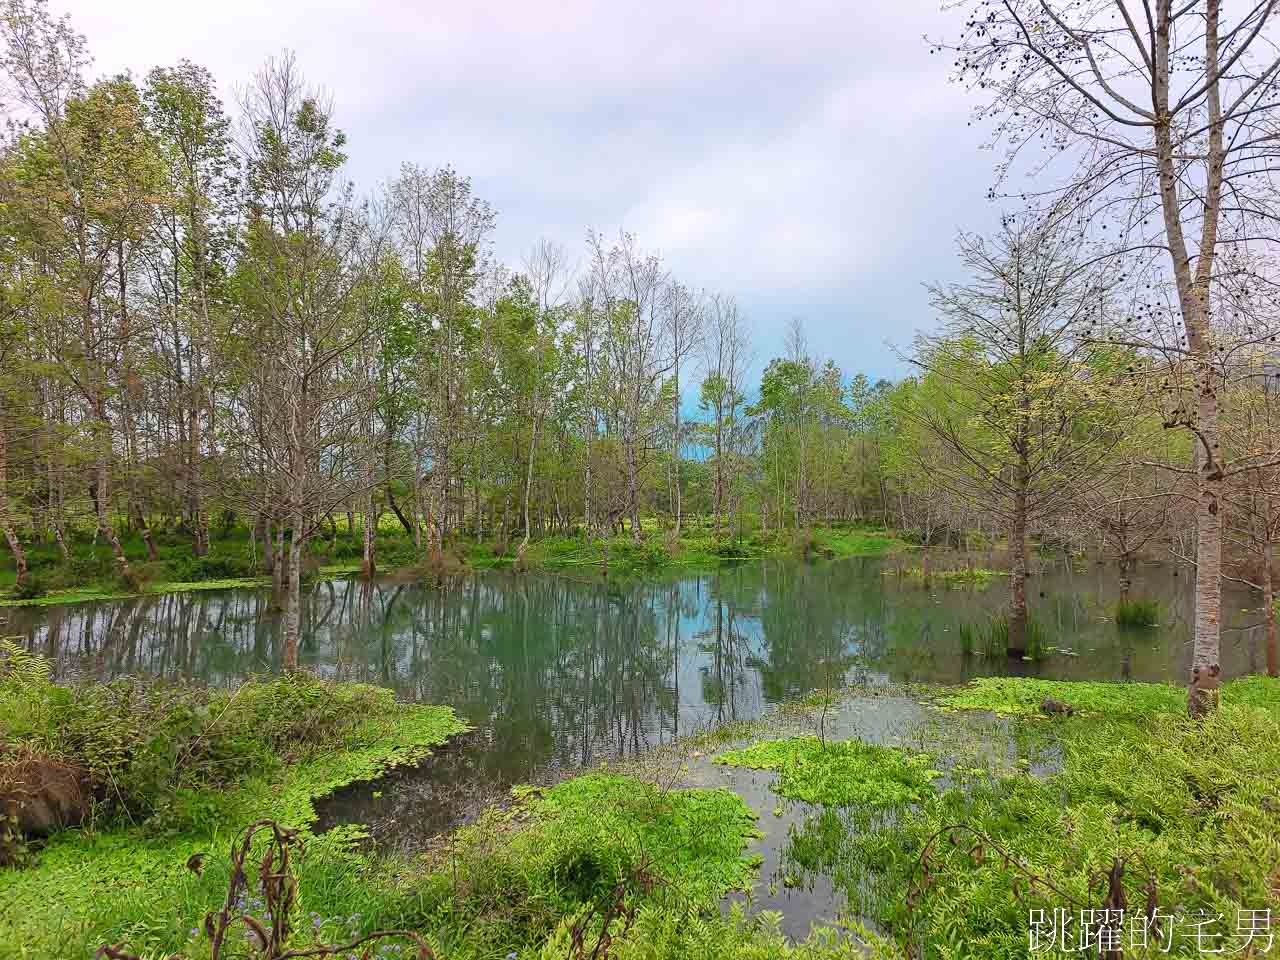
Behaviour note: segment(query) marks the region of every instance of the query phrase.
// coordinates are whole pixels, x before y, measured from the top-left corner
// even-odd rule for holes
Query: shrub
[[[51,682],[47,662],[8,641],[0,641],[0,740],[82,766],[95,783],[109,785],[108,801],[116,813],[143,820],[184,790],[230,784],[249,773],[262,772],[320,754],[362,719],[390,709],[394,702],[392,691],[356,684],[333,684],[305,674],[248,680],[234,691],[125,679],[66,687]]]
[[[1156,601],[1147,599],[1137,599],[1135,600],[1122,600],[1117,604],[1114,618],[1117,625],[1124,627],[1150,627],[1158,625],[1159,605]]]

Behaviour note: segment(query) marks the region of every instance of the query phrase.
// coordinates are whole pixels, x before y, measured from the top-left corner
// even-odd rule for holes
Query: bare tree
[[[941,333],[918,338],[913,361],[925,374],[903,414],[907,423],[950,450],[954,457],[926,459],[928,444],[917,444],[916,467],[958,497],[997,515],[1008,525],[1010,550],[1009,653],[1017,656],[1025,652],[1028,525],[1049,515],[1097,480],[1122,436],[1123,411],[1108,393],[1109,366],[1076,336],[1076,320],[1096,304],[1103,289],[1098,274],[1081,270],[1072,257],[1078,237],[1032,219],[1006,217],[1000,233],[990,241],[969,234],[959,237],[960,257],[973,278],[967,283],[931,288],[932,303],[944,319]]]
[[[1225,246],[1246,245],[1271,235],[1276,213],[1274,189],[1266,172],[1279,150],[1272,105],[1280,76],[1280,57],[1271,36],[1277,0],[1242,3],[1228,15],[1221,0],[985,0],[965,4],[972,11],[956,50],[958,76],[987,98],[978,117],[995,119],[995,137],[1009,148],[999,171],[1002,183],[1022,160],[1034,165],[1041,183],[1062,169],[1056,188],[1036,194],[1058,215],[1087,218],[1097,236],[1110,237],[1112,250],[1173,278],[1177,299],[1181,354],[1194,379],[1193,402],[1173,423],[1195,436],[1197,484],[1196,620],[1188,712],[1197,716],[1212,708],[1219,679],[1223,485],[1230,467],[1222,461],[1219,439],[1221,368],[1215,364],[1222,346],[1214,331],[1213,287],[1223,275],[1218,258]]]
[[[713,294],[708,298],[703,341],[704,375],[701,390],[701,406],[712,416],[709,432],[713,457],[713,524],[718,534],[728,511],[729,485],[733,475],[735,456],[739,451],[745,432],[743,419],[746,379],[751,362],[750,334],[745,319],[739,310],[736,299],[732,295]]]
[[[681,361],[697,347],[702,337],[703,307],[700,299],[681,283],[673,281],[668,284],[665,294],[666,301],[664,308],[673,363],[671,376],[672,410],[671,443],[669,474],[669,493],[673,523],[673,537],[678,541],[681,532],[682,504],[680,469],[682,442],[684,435],[681,410]]]
[[[353,357],[368,331],[368,316],[355,308],[360,223],[352,208],[349,189],[339,186],[336,177],[343,161],[344,136],[332,126],[332,103],[306,84],[291,53],[268,60],[242,98],[243,122],[242,140],[251,215],[241,269],[246,290],[245,317],[234,351],[226,360],[243,386],[232,401],[239,425],[251,424],[251,431],[227,431],[221,441],[237,453],[248,472],[256,463],[266,479],[265,487],[241,491],[258,509],[274,509],[278,523],[289,531],[283,661],[286,669],[297,669],[303,547],[323,517],[358,491],[369,474],[352,460],[370,454],[363,432],[370,389]]]

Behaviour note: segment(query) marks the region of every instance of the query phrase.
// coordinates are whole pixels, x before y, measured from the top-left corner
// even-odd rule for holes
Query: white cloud
[[[879,343],[925,318],[921,282],[952,272],[951,238],[957,225],[982,226],[991,218],[983,198],[990,158],[976,150],[977,134],[966,127],[968,97],[946,81],[944,62],[930,55],[921,35],[954,32],[956,15],[938,13],[937,0],[700,2],[660,0],[645,5],[577,0],[458,4],[356,0],[230,0],[175,8],[168,0],[51,0],[55,10],[65,7],[89,41],[102,73],[191,59],[212,69],[227,100],[267,55],[292,47],[309,78],[334,93],[338,125],[349,133],[350,174],[363,189],[394,173],[401,161],[457,166],[500,213],[496,252],[512,264],[542,235],[580,251],[587,226],[610,232],[623,225],[665,256],[686,283],[733,292],[752,316],[764,353],[773,348],[788,317],[805,315],[813,345],[848,367],[888,373],[895,364]]]

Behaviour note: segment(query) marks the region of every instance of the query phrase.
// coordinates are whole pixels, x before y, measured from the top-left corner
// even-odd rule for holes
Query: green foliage
[[[827,870],[899,944],[921,944],[923,957],[1011,958],[1027,956],[1028,910],[1095,907],[1100,897],[1098,877],[1119,857],[1126,861],[1125,894],[1129,905],[1145,903],[1147,880],[1155,880],[1156,901],[1165,914],[1237,916],[1237,911],[1272,902],[1273,868],[1280,845],[1280,822],[1272,811],[1276,772],[1280,767],[1280,683],[1258,677],[1224,693],[1222,709],[1201,721],[1187,720],[1172,688],[1136,689],[1155,685],[1073,684],[1011,679],[976,683],[961,698],[1015,706],[1021,715],[1047,694],[1098,712],[1057,721],[1062,769],[1044,778],[1026,774],[980,777],[966,787],[929,796],[908,816],[877,820],[872,812],[810,825],[796,855]],[[1176,956],[1197,956],[1196,944],[1180,931],[1170,952]],[[928,872],[922,889],[909,899],[908,891],[923,881],[919,864],[928,843]],[[1250,705],[1255,698],[1268,700],[1269,710]]]
[[[1158,625],[1160,608],[1158,601],[1144,599],[1120,600],[1115,609],[1114,619],[1117,625],[1124,627],[1150,627]]]
[[[91,955],[101,943],[127,941],[140,953],[166,956],[188,946],[205,913],[216,908],[226,890],[226,864],[218,862],[232,835],[253,818],[270,817],[305,831],[315,822],[314,800],[354,781],[373,778],[390,767],[422,758],[430,749],[465,728],[448,708],[396,703],[390,691],[290,677],[285,687],[257,681],[242,694],[223,690],[204,738],[221,741],[220,746],[192,751],[208,760],[213,751],[230,758],[264,757],[263,750],[282,749],[266,769],[251,766],[234,779],[206,763],[194,768],[184,762],[177,770],[192,774],[157,808],[149,822],[134,825],[121,818],[88,830],[68,830],[53,836],[38,853],[34,867],[0,873],[8,908],[0,916],[0,957],[81,957]],[[401,904],[403,899],[371,879],[378,872],[370,866],[368,878],[359,875],[365,861],[351,849],[357,831],[336,829],[308,840],[305,871],[300,878],[304,903],[323,904],[344,919],[362,903]],[[2,682],[49,691],[38,661],[12,659]],[[88,755],[110,759],[127,736],[116,732]],[[185,869],[186,860],[196,852],[207,854],[208,869],[198,876]],[[55,698],[55,707],[75,706],[73,692]],[[324,694],[335,701],[331,706],[320,706]]]
[[[1038,715],[1044,699],[1054,699],[1075,708],[1078,712],[1100,714],[1115,718],[1133,718],[1165,713],[1182,714],[1186,709],[1186,690],[1182,687],[1164,684],[1040,680],[1028,678],[988,677],[975,680],[958,692],[940,699],[939,704],[952,709],[980,709],[1006,715]],[[1273,680],[1259,675],[1227,681],[1222,688],[1223,704],[1258,707],[1280,712],[1280,689]]]
[[[723,753],[716,760],[727,765],[779,771],[775,792],[787,798],[826,805],[854,805],[891,807],[915,802],[933,789],[931,780],[940,774],[930,768],[930,756],[921,753],[911,754],[898,749],[852,740],[824,743],[816,737],[804,736],[785,739],[763,741],[744,748]]]
[[[391,691],[358,684],[332,684],[304,674],[250,680],[231,691],[125,679],[67,687],[50,682],[44,661],[7,642],[0,650],[0,741],[83,766],[103,793],[110,816],[138,824],[154,817],[154,829],[183,829],[187,820],[183,811],[197,814],[211,793],[253,776],[269,776],[282,766],[313,758],[343,742],[366,717],[391,715],[397,710]]]

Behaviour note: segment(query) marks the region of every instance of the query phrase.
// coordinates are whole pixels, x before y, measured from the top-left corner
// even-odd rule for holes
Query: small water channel
[[[989,673],[1113,681],[1182,681],[1187,672],[1193,606],[1189,576],[1167,565],[1142,566],[1134,578],[1133,595],[1157,599],[1163,612],[1157,629],[1120,629],[1108,618],[1117,598],[1115,570],[1103,565],[1044,564],[1030,580],[1027,595],[1053,651],[1038,663],[962,655],[957,625],[981,621],[1006,600],[1002,581],[983,589],[923,583],[896,575],[891,561],[859,560],[811,562],[768,560],[704,572],[626,581],[497,572],[463,576],[441,586],[400,580],[319,582],[306,588],[301,657],[307,667],[330,678],[380,683],[409,700],[450,705],[474,727],[425,765],[342,791],[321,805],[323,823],[362,822],[381,847],[412,852],[521,782],[543,783],[602,762],[643,757],[681,737],[733,720],[753,720],[775,705],[836,683],[954,682]],[[266,591],[229,589],[46,608],[0,608],[0,631],[50,659],[59,677],[154,676],[220,685],[279,668],[281,623]],[[781,859],[788,832],[814,813],[802,805],[786,805],[776,815],[769,774],[725,768],[700,755],[681,779],[691,785],[730,786],[761,813],[762,886],[754,905],[783,911],[786,932],[802,937],[813,920],[831,920],[839,906],[821,877],[796,889],[770,882],[787,871]],[[830,734],[895,744],[918,734],[924,707],[896,696],[849,700],[831,720]],[[1224,590],[1223,667],[1228,676],[1258,671],[1263,658],[1259,597],[1245,589]]]

